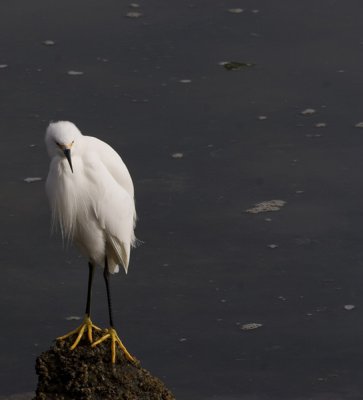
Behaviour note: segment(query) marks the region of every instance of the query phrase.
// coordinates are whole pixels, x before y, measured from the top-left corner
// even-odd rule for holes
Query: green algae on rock
[[[156,400],[176,400],[173,395],[160,380],[141,367],[139,361],[132,363],[128,361],[122,352],[118,348],[116,364],[112,365],[111,358],[110,343],[106,342],[92,348],[87,340],[83,339],[75,350],[70,350],[71,341],[67,339],[63,341],[57,340],[53,346],[47,351],[42,353],[36,360],[36,370],[38,377],[38,383],[35,400]]]

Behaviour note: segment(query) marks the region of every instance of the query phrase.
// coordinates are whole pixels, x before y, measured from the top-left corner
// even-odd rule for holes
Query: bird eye
[[[59,144],[56,140],[55,142],[58,147],[62,146],[60,144],[60,142]]]

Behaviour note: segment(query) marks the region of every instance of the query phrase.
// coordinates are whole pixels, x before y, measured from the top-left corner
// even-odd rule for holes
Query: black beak
[[[73,174],[73,170],[71,156],[71,150],[69,149],[65,149],[64,152],[65,156],[67,159],[71,169],[71,170]]]

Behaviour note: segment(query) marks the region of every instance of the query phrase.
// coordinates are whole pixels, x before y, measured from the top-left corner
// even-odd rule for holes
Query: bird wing
[[[132,180],[128,170],[126,166],[117,152],[110,146],[106,143],[94,137],[87,136],[87,144],[91,151],[95,151],[102,162],[109,172],[113,177],[128,193],[133,199],[134,196],[134,189]]]
[[[88,153],[85,165],[85,172],[88,176],[90,184],[89,192],[89,196],[95,216],[101,229],[103,230],[106,240],[106,249],[107,255],[110,260],[109,264],[112,272],[113,265],[117,273],[117,265],[122,265],[127,273],[130,254],[130,247],[135,243],[134,228],[135,207],[133,197],[119,182],[109,170],[109,169],[97,152],[92,152]],[[128,177],[129,175],[126,169]]]

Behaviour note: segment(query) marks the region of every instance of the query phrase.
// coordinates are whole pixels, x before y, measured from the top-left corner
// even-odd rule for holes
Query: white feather
[[[74,241],[85,256],[95,263],[102,265],[107,255],[110,272],[117,272],[121,264],[127,273],[130,256],[130,247],[135,244],[134,228],[136,221],[136,215],[134,199],[134,189],[131,177],[125,165],[120,157],[109,145],[95,138],[82,135],[75,125],[67,121],[62,121],[48,125],[45,141],[51,160],[50,168],[46,184],[46,190],[52,212],[52,226],[58,226],[64,239]],[[71,153],[73,174],[61,147],[69,145],[73,142]]]

